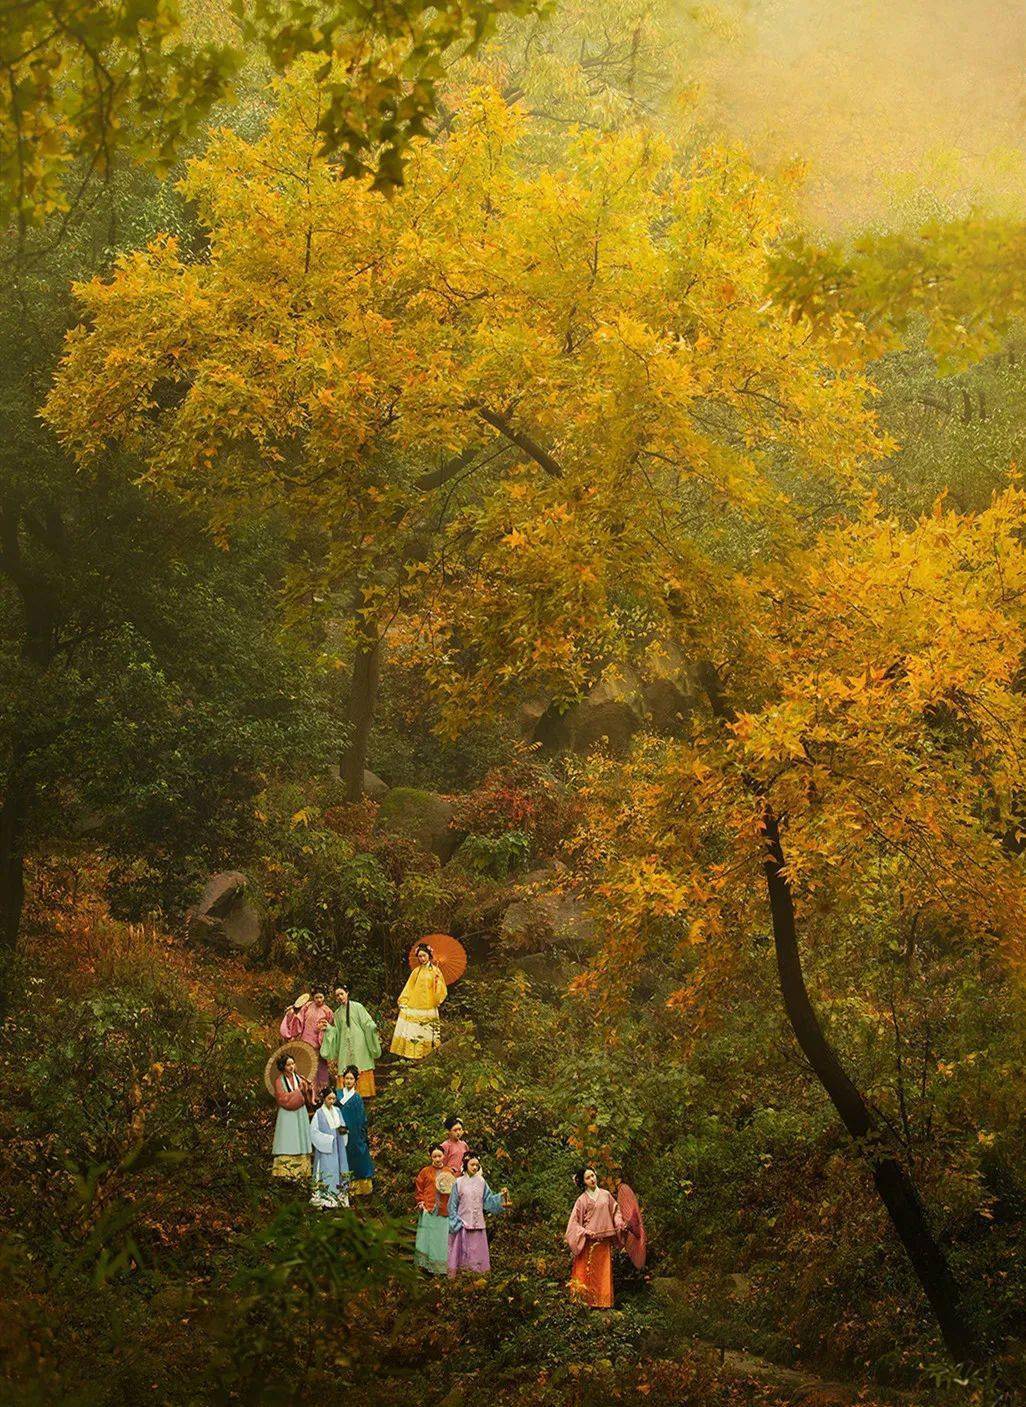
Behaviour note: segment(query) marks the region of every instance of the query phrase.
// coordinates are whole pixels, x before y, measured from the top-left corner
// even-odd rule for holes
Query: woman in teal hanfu
[[[446,1168],[442,1146],[437,1144],[430,1149],[430,1163],[419,1172],[415,1182],[415,1193],[418,1216],[415,1245],[414,1264],[428,1274],[447,1274],[449,1228],[448,1213],[448,1194],[456,1179]]]
[[[357,1087],[359,1072],[355,1065],[349,1065],[342,1074],[342,1089],[338,1092],[338,1106],[348,1130],[347,1154],[350,1172],[350,1193],[354,1196],[368,1195],[372,1193],[375,1170],[370,1150],[366,1109]]]

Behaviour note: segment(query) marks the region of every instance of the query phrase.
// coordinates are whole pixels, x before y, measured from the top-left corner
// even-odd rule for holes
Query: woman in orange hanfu
[[[440,1042],[440,1025],[439,1008],[447,995],[446,982],[439,967],[435,963],[433,949],[422,942],[417,947],[415,954],[415,965],[398,1000],[399,1014],[390,1048],[392,1053],[415,1061],[429,1054]]]
[[[599,1187],[596,1172],[591,1168],[583,1168],[577,1175],[577,1181],[582,1190],[571,1212],[566,1231],[566,1241],[574,1258],[569,1289],[572,1297],[594,1308],[610,1308],[613,1304],[613,1284],[612,1261],[614,1247],[621,1243],[626,1227],[615,1198],[607,1191]]]

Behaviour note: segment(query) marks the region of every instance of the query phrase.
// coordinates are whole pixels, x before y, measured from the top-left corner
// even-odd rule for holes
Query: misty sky
[[[922,216],[936,197],[953,212],[973,201],[1026,214],[1026,0],[752,0],[740,34],[720,51],[705,73],[706,95],[718,122],[770,162],[802,155],[811,165],[804,208],[812,221],[837,228],[870,221],[892,224]]]

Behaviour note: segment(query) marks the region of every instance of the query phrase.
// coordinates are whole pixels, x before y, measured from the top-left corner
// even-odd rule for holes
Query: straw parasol
[[[275,1062],[283,1056],[291,1056],[295,1061],[297,1070],[305,1079],[312,1081],[317,1071],[318,1057],[316,1051],[303,1040],[293,1039],[283,1044],[270,1055],[265,1066],[264,1075],[264,1083],[269,1095],[275,1096],[274,1081],[278,1074]]]
[[[408,958],[410,968],[415,969],[417,965],[416,950],[421,944],[425,944],[432,949],[435,963],[441,971],[447,986],[456,982],[465,972],[467,965],[467,955],[462,945],[452,936],[445,934],[432,934],[417,940],[410,948]]]

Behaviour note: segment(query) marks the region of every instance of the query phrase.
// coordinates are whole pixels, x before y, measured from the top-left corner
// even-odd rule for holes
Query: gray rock
[[[210,877],[198,903],[187,911],[186,922],[190,938],[208,943],[215,947],[244,952],[254,951],[265,945],[269,929],[262,909],[247,893],[247,879],[241,872],[223,872]]]
[[[443,864],[452,854],[464,837],[462,833],[452,829],[453,806],[447,799],[435,793],[404,787],[396,787],[388,790],[381,802],[375,823],[377,830],[409,839],[426,852],[436,854]]]
[[[543,709],[541,700],[533,699],[523,702],[520,712],[521,728],[530,739],[549,751],[569,750],[583,754],[598,750],[618,755],[625,753],[634,735],[644,727],[660,735],[680,736],[698,703],[699,691],[693,669],[680,649],[672,642],[650,647],[637,672],[632,669],[611,670],[569,709],[561,710],[551,703]]]
[[[521,973],[533,984],[554,987],[566,987],[576,970],[575,965],[567,955],[556,952],[522,954],[509,959],[508,970]]]
[[[363,787],[364,795],[371,800],[380,802],[390,789],[387,783],[370,770],[365,768],[363,775]]]
[[[516,952],[546,952],[556,948],[579,954],[587,950],[596,936],[595,925],[582,899],[573,893],[565,893],[554,887],[555,876],[552,870],[544,869],[530,873],[517,889],[517,896],[506,909],[499,925],[500,937]]]

